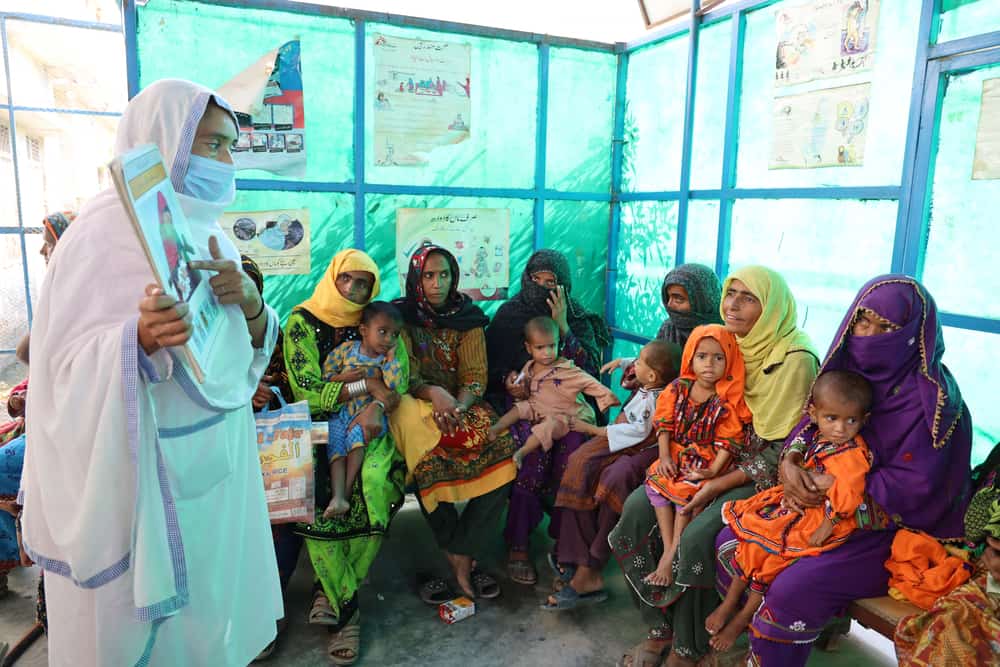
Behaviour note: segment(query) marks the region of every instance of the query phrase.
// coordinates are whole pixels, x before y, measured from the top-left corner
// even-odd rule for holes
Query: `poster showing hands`
[[[304,208],[297,209],[254,211],[233,211],[224,213],[219,222],[228,238],[233,242],[240,254],[249,256],[257,263],[264,275],[279,275],[308,274],[311,269],[309,210]]]
[[[477,301],[506,300],[509,286],[510,209],[471,209],[449,208],[435,209],[399,208],[396,215],[396,257],[401,289],[405,294],[405,281],[410,257],[423,242],[431,242],[448,250],[456,256],[460,269],[459,290]]]
[[[468,44],[407,39],[377,34],[374,38],[374,158],[376,166],[420,166],[428,163],[428,154],[438,147],[462,142],[470,138],[471,114],[471,50]]]
[[[306,173],[305,124],[299,40],[292,40],[265,54],[254,63],[218,88],[218,92],[233,106],[240,126],[240,131],[233,159],[239,170],[258,169],[285,177],[304,177]]]
[[[801,169],[840,166],[861,166],[863,162],[868,120],[871,83],[825,89],[799,95],[786,96],[774,99],[772,122],[771,152],[768,169]]]
[[[783,5],[776,10],[777,41],[775,59],[775,86],[786,86],[813,80],[837,77],[871,69],[874,59],[880,0],[814,0],[804,4],[788,6]]]

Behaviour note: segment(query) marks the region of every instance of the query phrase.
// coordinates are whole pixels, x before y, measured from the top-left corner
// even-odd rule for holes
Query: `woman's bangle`
[[[380,407],[384,414],[388,412],[387,411],[385,404],[380,400],[377,399],[373,401],[374,404]]]
[[[247,322],[249,322],[258,319],[264,312],[266,304],[262,298],[261,301],[261,306],[258,312],[252,317],[245,317]]]
[[[351,382],[346,385],[346,389],[349,397],[353,398],[368,394],[367,384],[365,378],[357,381]]]

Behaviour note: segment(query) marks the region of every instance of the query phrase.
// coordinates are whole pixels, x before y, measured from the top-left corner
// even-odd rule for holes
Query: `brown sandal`
[[[664,661],[665,655],[668,651],[670,646],[670,642],[666,642],[660,652],[653,651],[648,648],[646,639],[635,646],[616,663],[616,667],[659,667]]]
[[[537,581],[537,571],[529,559],[508,559],[507,566],[507,572],[509,577],[513,582],[524,585],[534,585]]]
[[[359,657],[360,641],[360,611],[357,611],[348,623],[339,631],[331,634],[327,647],[327,655],[330,662],[335,665],[346,666],[354,664]]]
[[[308,621],[310,624],[327,625],[336,625],[338,620],[331,607],[328,599],[323,591],[317,590],[314,595],[311,609],[309,613]]]

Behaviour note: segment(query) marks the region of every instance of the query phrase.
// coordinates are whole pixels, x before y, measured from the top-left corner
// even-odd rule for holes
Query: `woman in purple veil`
[[[884,275],[871,280],[860,291],[843,320],[821,370],[845,369],[862,374],[873,386],[875,402],[863,434],[875,458],[866,483],[866,497],[858,512],[859,528],[845,545],[822,555],[799,560],[776,578],[751,625],[750,665],[805,665],[814,641],[826,623],[855,599],[887,594],[888,574],[884,567],[896,529],[905,527],[924,531],[941,540],[960,540],[964,535],[963,516],[968,502],[972,422],[956,381],[942,361],[944,346],[936,305],[927,290],[915,279],[902,275]],[[802,506],[815,506],[823,502],[808,474],[799,465],[801,456],[786,449],[780,464],[780,476],[786,495]],[[733,558],[736,542],[728,527],[717,538],[719,588],[724,592],[733,576]],[[788,443],[807,422],[806,417],[789,436]]]

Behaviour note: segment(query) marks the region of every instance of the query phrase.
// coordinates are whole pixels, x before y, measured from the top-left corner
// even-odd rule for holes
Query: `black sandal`
[[[429,605],[436,606],[448,601],[455,597],[454,593],[449,585],[444,579],[438,578],[431,578],[421,585],[419,592],[419,596],[423,602]]]
[[[501,592],[499,584],[495,578],[484,572],[477,570],[473,570],[470,575],[470,579],[475,593],[475,598],[490,599],[494,599],[500,596]]]

